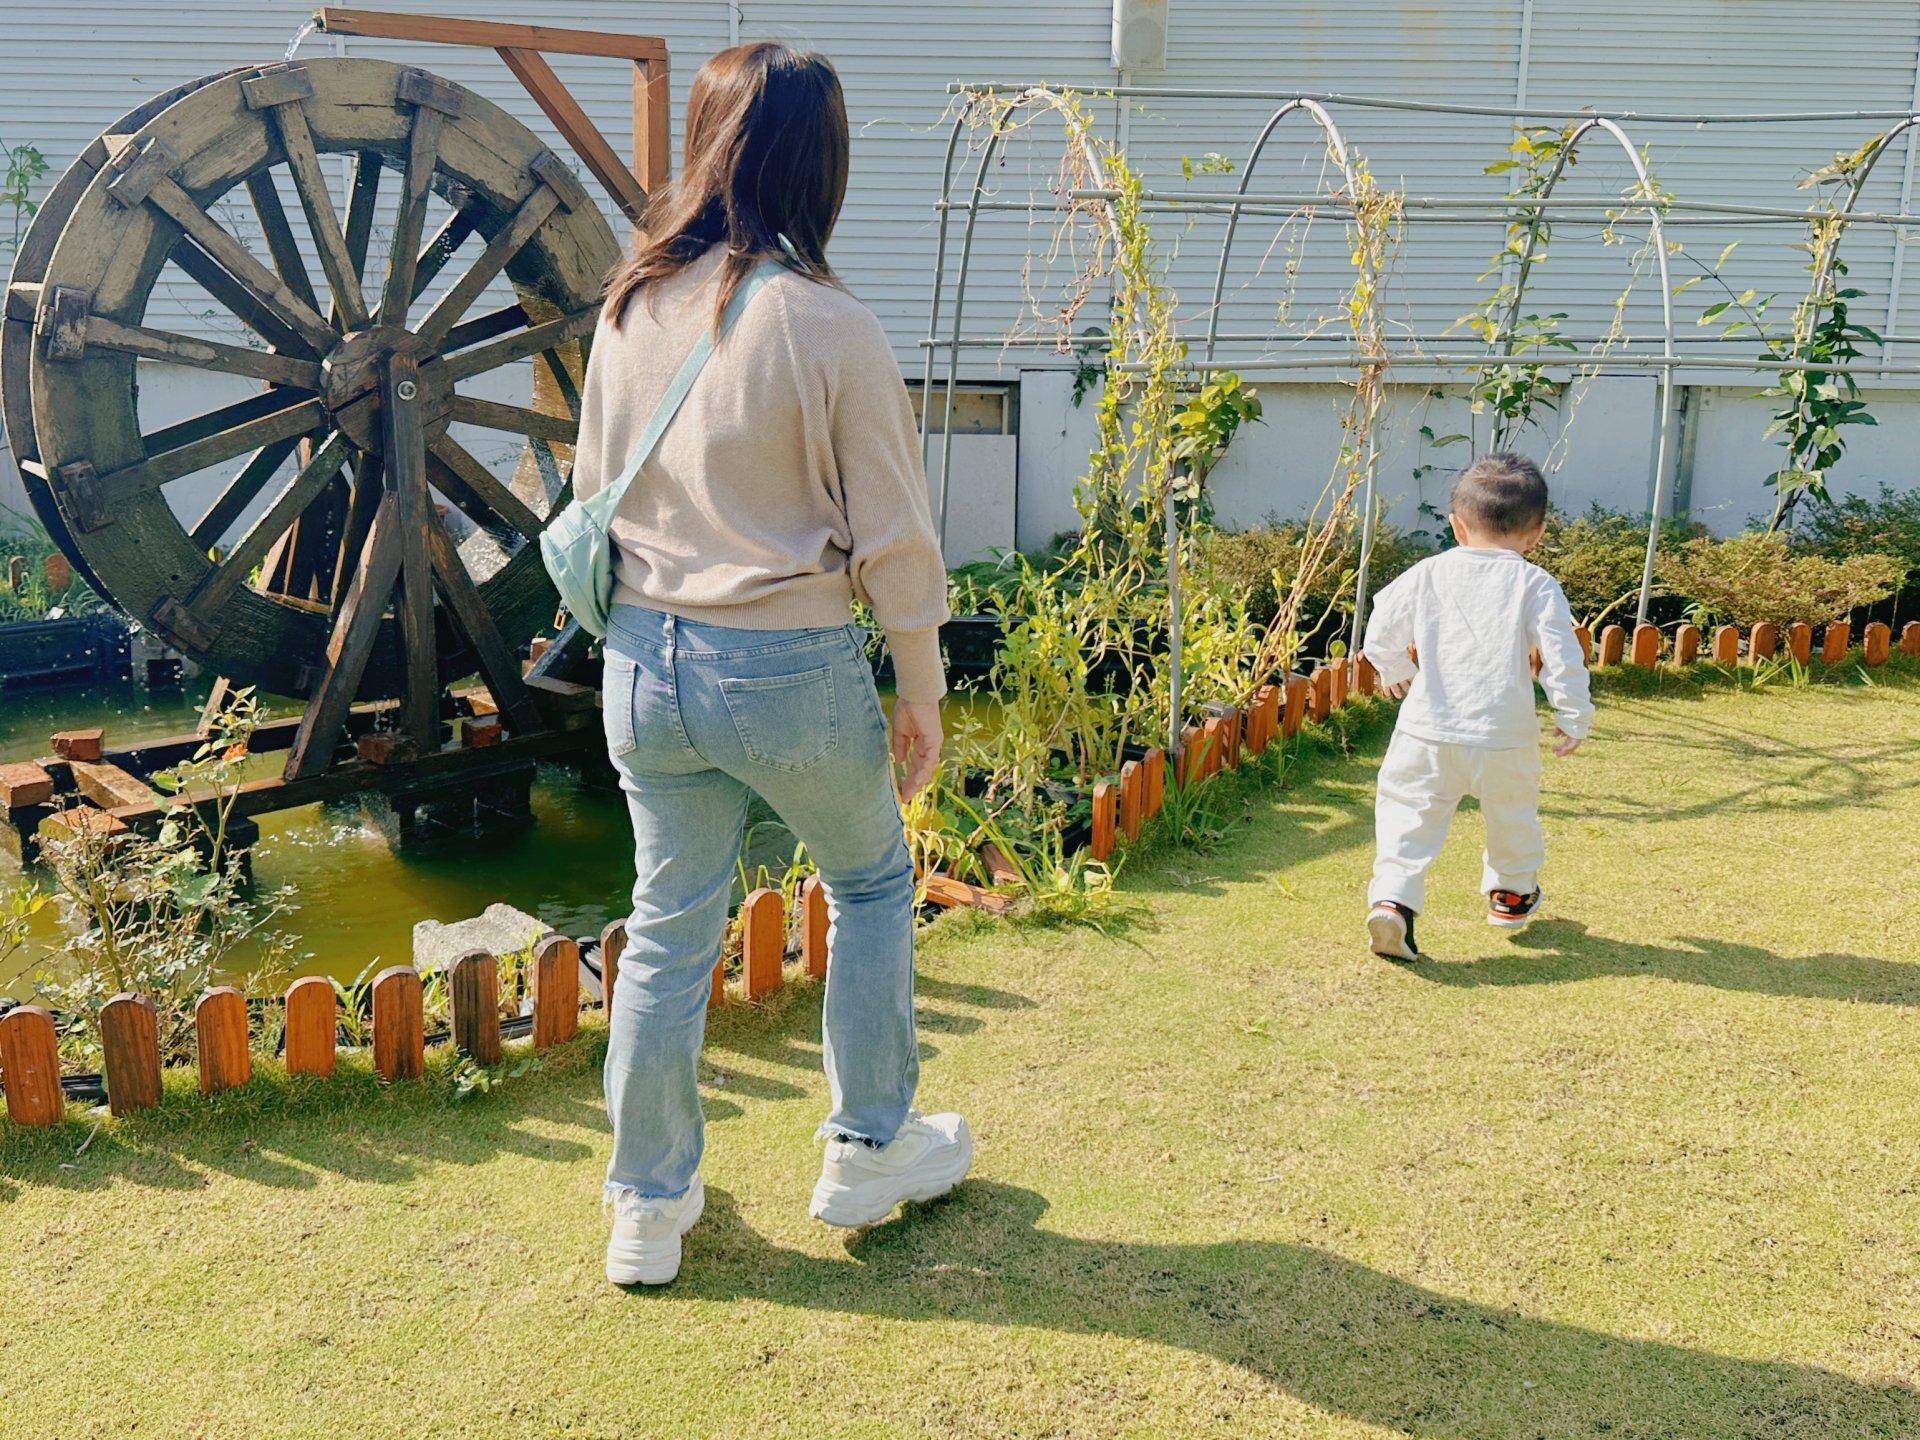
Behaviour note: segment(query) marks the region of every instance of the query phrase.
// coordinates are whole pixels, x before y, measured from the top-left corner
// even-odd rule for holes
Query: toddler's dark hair
[[[1547,484],[1533,461],[1515,452],[1499,451],[1480,457],[1457,478],[1450,496],[1450,510],[1476,530],[1504,536],[1522,535],[1545,520],[1549,506]]]

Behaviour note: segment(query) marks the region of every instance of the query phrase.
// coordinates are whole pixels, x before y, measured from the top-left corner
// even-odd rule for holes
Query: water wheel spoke
[[[189,240],[181,240],[169,258],[201,286],[207,293],[278,352],[313,357],[323,353],[328,346],[316,346],[286,323],[229,274],[207,253]]]
[[[391,243],[388,269],[380,307],[379,324],[404,328],[414,293],[415,272],[419,262],[418,253],[444,120],[444,112],[427,104],[416,106],[410,132],[408,158]]]
[[[403,728],[420,756],[439,749],[440,707],[440,676],[435,644],[433,582],[428,532],[436,517],[429,502],[424,421],[415,395],[417,368],[412,356],[397,354],[388,360],[381,382],[382,448],[388,490],[395,496],[401,548],[400,596],[396,608],[403,650],[402,693]]]
[[[84,341],[87,346],[131,354],[137,357],[259,379],[299,389],[318,392],[321,384],[321,367],[317,362],[250,348],[209,341],[142,326],[123,325],[104,316],[91,315],[85,320]]]
[[[228,556],[201,581],[187,602],[189,609],[208,621],[266,557],[270,549],[337,476],[351,449],[346,437],[336,432],[318,449],[235,545]]]
[[[436,302],[416,332],[433,348],[438,348],[457,321],[528,242],[560,204],[560,198],[551,185],[538,185],[467,271]]]
[[[362,328],[370,321],[356,269],[323,172],[303,105],[297,101],[271,107],[288,164],[335,304],[348,329]]]
[[[317,312],[319,303],[271,172],[262,170],[248,177],[245,183],[270,254],[281,277],[293,292]]]
[[[529,538],[537,536],[546,523],[510,489],[491,474],[481,462],[450,436],[441,435],[430,447],[429,464],[439,485],[451,496],[462,489],[475,498],[508,527]],[[465,505],[461,509],[471,516],[473,512]]]
[[[536,326],[519,334],[472,347],[439,362],[449,383],[456,383],[546,351],[590,333],[597,320],[600,308],[596,305]]]
[[[365,549],[372,524],[383,494],[383,465],[379,454],[361,452],[350,458],[349,465],[352,475],[348,510],[330,591],[335,604],[342,602],[349,588],[354,566]]]
[[[523,734],[541,728],[539,714],[521,677],[516,654],[503,637],[437,514],[428,511],[427,537],[435,578],[457,625],[471,645],[490,694],[515,731]]]
[[[363,676],[402,562],[395,495],[383,493],[356,570],[336,611],[319,680],[311,691],[283,772],[288,780],[308,778],[325,770]]]
[[[579,422],[571,417],[552,415],[529,408],[455,394],[452,398],[449,415],[452,420],[547,440],[572,444],[577,441]]]
[[[444,356],[530,325],[531,319],[520,304],[516,303],[483,314],[454,326],[439,345],[440,353]]]
[[[196,546],[204,550],[214,545],[239,518],[293,451],[299,440],[295,437],[274,442],[259,449],[193,527],[189,535]]]
[[[297,438],[319,427],[326,419],[325,406],[315,397],[298,398],[267,391],[263,397],[253,397],[145,438],[149,457],[100,478],[108,505],[133,498],[182,477],[284,439]],[[262,414],[259,402],[262,398],[279,403]],[[170,438],[177,443],[161,444]]]
[[[461,204],[422,249],[416,261],[410,300],[418,300],[464,242],[478,227],[478,212],[473,208]]]
[[[336,335],[316,310],[308,305],[276,274],[248,252],[242,244],[170,178],[163,177],[154,184],[147,198],[178,224],[201,250],[320,354],[332,348]]]
[[[345,242],[355,275],[364,278],[366,262],[376,210],[383,162],[378,152],[362,151],[357,155],[345,226]],[[336,304],[329,317],[336,326],[344,326],[344,316]]]

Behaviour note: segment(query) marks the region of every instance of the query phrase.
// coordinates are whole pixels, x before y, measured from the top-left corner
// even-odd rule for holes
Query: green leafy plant
[[[0,160],[4,160],[4,172],[0,174],[0,206],[5,206],[11,213],[9,248],[17,251],[25,225],[37,211],[39,203],[30,196],[35,183],[49,172],[49,164],[37,146],[25,142],[11,145],[0,139]]]
[[[532,1053],[506,1059],[493,1066],[483,1066],[468,1056],[461,1057],[452,1069],[450,1078],[456,1098],[465,1099],[477,1095],[490,1094],[504,1084],[541,1070],[543,1066],[540,1058]]]
[[[1184,472],[1175,486],[1175,495],[1202,518],[1207,518],[1204,502],[1206,477],[1224,456],[1242,425],[1261,422],[1263,406],[1252,388],[1243,386],[1238,374],[1221,371],[1205,382],[1190,396],[1174,418],[1173,456]]]
[[[1747,532],[1723,541],[1697,538],[1658,560],[1658,574],[1665,587],[1689,601],[1697,623],[1729,623],[1744,626],[1765,622],[1783,626],[1796,622],[1818,624],[1843,617],[1856,608],[1882,600],[1895,591],[1905,573],[1899,561],[1885,555],[1858,554],[1842,559],[1793,552],[1781,533]]]
[[[1837,559],[1866,554],[1890,555],[1905,568],[1901,590],[1911,590],[1920,579],[1920,490],[1897,491],[1882,483],[1877,499],[1854,494],[1812,509],[1796,523],[1794,544],[1811,552]]]
[[[1543,539],[1529,557],[1559,580],[1576,620],[1593,629],[1637,599],[1644,566],[1648,518],[1606,508],[1595,503],[1584,513],[1570,517],[1557,511],[1550,513]],[[1696,523],[1663,519],[1660,548],[1668,553],[1688,541],[1705,537],[1705,528]]]

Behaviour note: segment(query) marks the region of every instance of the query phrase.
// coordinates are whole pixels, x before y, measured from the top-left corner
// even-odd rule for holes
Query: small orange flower
[[[244,759],[248,752],[245,742],[236,742],[228,747],[221,756],[222,761],[230,763]]]

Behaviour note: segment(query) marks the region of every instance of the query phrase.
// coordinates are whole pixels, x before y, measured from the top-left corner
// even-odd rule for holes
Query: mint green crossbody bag
[[[726,334],[755,293],[783,266],[770,260],[757,267],[735,290],[715,332],[704,330],[674,377],[630,453],[621,473],[611,484],[587,498],[574,500],[540,533],[540,545],[545,565],[566,610],[588,633],[604,639],[610,622],[613,589],[611,525],[633,479],[655,450],[713,352],[715,339]]]

